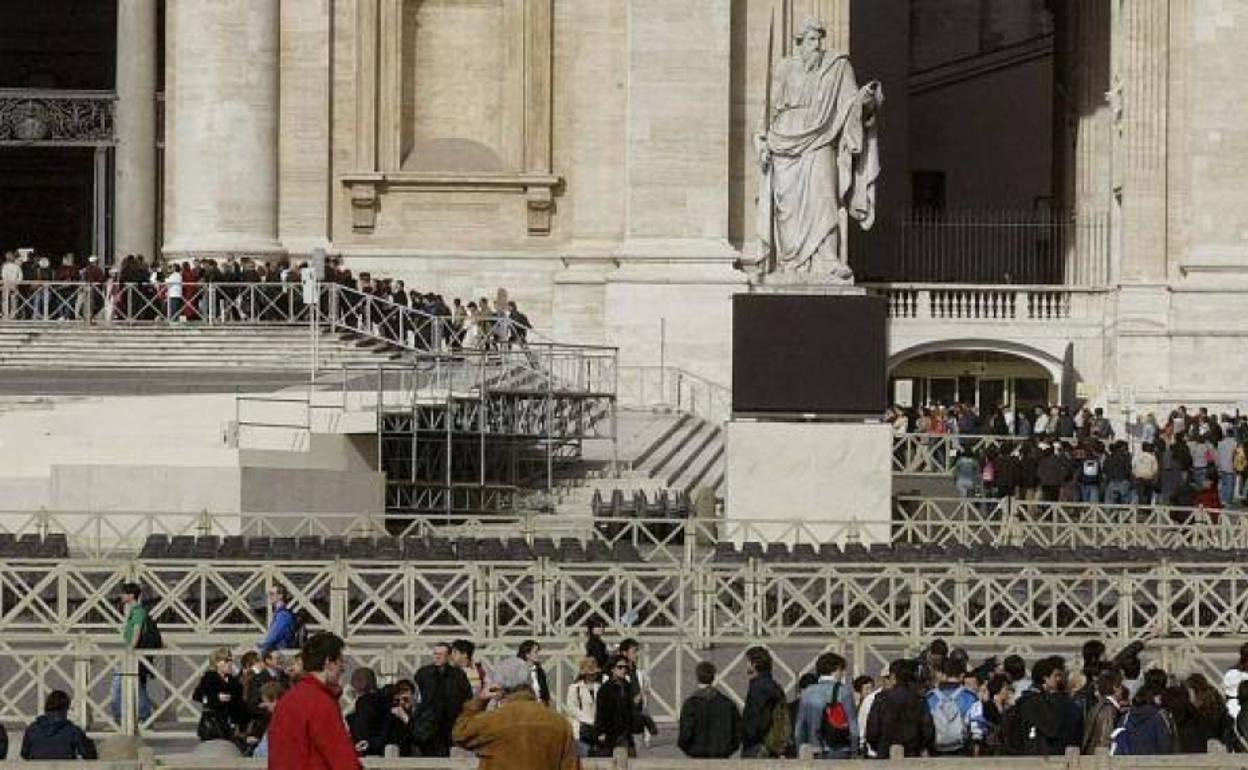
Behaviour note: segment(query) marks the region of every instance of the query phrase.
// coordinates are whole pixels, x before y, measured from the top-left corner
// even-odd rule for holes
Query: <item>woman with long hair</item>
[[[572,727],[577,746],[579,756],[587,757],[596,743],[594,730],[597,695],[602,682],[602,673],[594,657],[585,657],[580,660],[577,679],[568,688],[565,701],[565,710]]]
[[[192,696],[193,700],[202,704],[203,708],[197,732],[201,741],[216,740],[235,741],[248,720],[241,684],[235,671],[232,653],[228,648],[222,647],[215,649],[210,657],[209,668],[203,675]]]
[[[1227,711],[1225,701],[1221,694],[1203,674],[1196,673],[1187,677],[1184,683],[1189,694],[1193,713],[1192,723],[1186,736],[1180,730],[1180,740],[1181,748],[1184,753],[1207,753],[1209,741],[1215,740],[1232,750],[1234,746],[1234,722]]]

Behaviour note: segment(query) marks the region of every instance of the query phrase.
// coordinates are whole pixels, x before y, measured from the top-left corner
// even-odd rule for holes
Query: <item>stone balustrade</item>
[[[929,320],[985,322],[1001,321],[1018,322],[1039,322],[1089,319],[1098,307],[1102,292],[1084,288],[1045,285],[1023,286],[918,284],[876,284],[866,286],[873,293],[887,298],[889,318],[895,320]]]

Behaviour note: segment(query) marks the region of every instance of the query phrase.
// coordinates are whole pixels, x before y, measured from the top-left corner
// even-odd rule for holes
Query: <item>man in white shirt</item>
[[[165,281],[167,306],[167,316],[170,321],[178,320],[181,316],[183,300],[183,279],[180,266],[175,263],[170,265]]]
[[[22,279],[22,273],[14,252],[7,252],[4,256],[3,265],[0,269],[0,318],[7,319],[13,319],[16,315],[17,305],[16,301],[18,286]]]

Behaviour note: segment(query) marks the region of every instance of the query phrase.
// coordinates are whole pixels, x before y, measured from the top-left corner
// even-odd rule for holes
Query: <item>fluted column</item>
[[[1072,73],[1074,114],[1070,118],[1074,125],[1073,209],[1078,223],[1074,253],[1067,254],[1066,282],[1077,285],[1104,285],[1108,280],[1108,239],[1106,230],[1113,189],[1111,173],[1111,141],[1112,121],[1111,106],[1107,96],[1110,90],[1111,9],[1108,0],[1085,0],[1067,5],[1074,29]]]
[[[127,254],[154,255],[156,247],[156,110],[157,56],[157,0],[118,0],[116,71],[117,101],[115,115],[116,145],[114,171],[115,193],[114,238],[117,260]]]
[[[1116,125],[1118,147],[1115,153],[1115,183],[1121,190],[1121,235],[1122,251],[1118,274],[1119,281],[1130,283],[1163,283],[1167,276],[1167,136],[1169,76],[1169,34],[1170,0],[1139,0],[1122,5],[1119,39],[1122,45],[1115,81],[1111,87],[1113,107],[1117,112]]]
[[[168,4],[169,43],[167,84],[170,103],[166,133],[169,158],[170,219],[164,252],[176,256],[211,254],[262,254],[280,251],[278,233],[279,0],[214,0],[207,2],[180,0]]]

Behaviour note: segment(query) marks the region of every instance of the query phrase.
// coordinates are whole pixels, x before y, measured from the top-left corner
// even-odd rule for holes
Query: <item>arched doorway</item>
[[[999,406],[1014,409],[1025,409],[1057,403],[1061,400],[1061,371],[1044,362],[1016,353],[998,350],[972,349],[947,349],[913,353],[912,355],[895,357],[890,363],[889,384],[891,401],[900,405],[914,407],[958,404],[973,404],[981,413]]]

